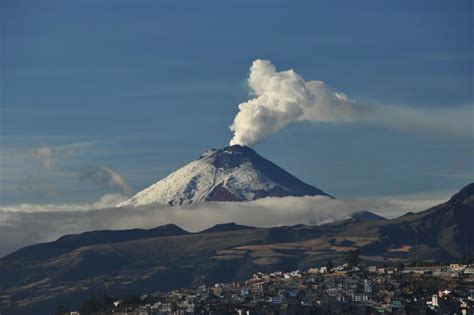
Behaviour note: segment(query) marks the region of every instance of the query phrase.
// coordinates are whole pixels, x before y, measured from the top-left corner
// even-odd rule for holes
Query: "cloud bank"
[[[387,199],[331,199],[320,196],[265,198],[247,202],[213,202],[183,206],[172,206],[159,205],[131,208],[117,208],[113,206],[125,198],[119,194],[107,194],[96,203],[80,205],[36,205],[0,206],[0,235],[9,235],[0,239],[0,257],[24,246],[57,239],[62,235],[80,233],[85,231],[109,229],[152,228],[164,224],[173,223],[190,231],[199,231],[219,223],[234,222],[241,224],[260,227],[301,224],[320,224],[348,218],[353,212],[368,210],[387,217],[394,217],[410,211],[422,210],[438,203],[440,196],[422,202],[415,198],[404,200],[401,195],[394,201]],[[447,194],[444,200],[449,199]]]
[[[366,104],[359,103],[350,99],[343,93],[332,92],[322,81],[306,81],[292,69],[278,72],[275,67],[270,61],[258,59],[254,61],[250,69],[248,83],[254,98],[239,105],[239,111],[230,127],[234,135],[229,144],[253,145],[264,137],[277,131],[291,123],[305,121],[325,123],[359,122],[391,128],[426,133],[439,133],[457,136],[472,136],[472,107],[460,107],[452,109],[422,110],[406,107]]]

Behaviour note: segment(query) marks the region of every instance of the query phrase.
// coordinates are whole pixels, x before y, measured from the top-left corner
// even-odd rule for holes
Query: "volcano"
[[[150,186],[117,206],[139,206],[151,204],[181,205],[212,201],[248,201],[266,197],[305,196],[314,196],[319,195],[333,198],[321,190],[305,183],[270,161],[262,157],[249,147],[236,145],[218,149],[211,149],[206,151],[196,160],[175,171],[163,179]]]

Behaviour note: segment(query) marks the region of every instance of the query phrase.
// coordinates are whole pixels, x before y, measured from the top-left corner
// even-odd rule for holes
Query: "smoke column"
[[[230,127],[234,135],[230,142],[231,145],[237,144],[250,146],[256,143],[264,137],[277,131],[291,123],[306,121],[325,123],[335,123],[360,122],[375,125],[380,125],[390,128],[428,133],[439,132],[450,135],[461,136],[472,136],[472,107],[459,107],[451,109],[422,110],[406,107],[362,104],[347,98],[345,94],[330,91],[322,81],[306,81],[292,69],[278,72],[275,67],[270,61],[258,59],[254,61],[250,69],[248,83],[254,98],[239,105],[239,111]]]

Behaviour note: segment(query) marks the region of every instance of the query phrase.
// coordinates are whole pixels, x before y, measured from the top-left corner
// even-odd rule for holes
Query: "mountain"
[[[356,212],[351,215],[351,219],[359,221],[371,221],[383,220],[387,219],[382,216],[376,214],[369,211],[359,211],[361,212]]]
[[[75,307],[79,301],[97,292],[104,292],[116,296],[168,290],[183,287],[194,287],[204,284],[210,285],[219,282],[242,281],[258,271],[266,272],[289,269],[303,269],[324,264],[330,259],[337,263],[343,263],[346,251],[358,249],[364,264],[391,264],[421,260],[427,260],[449,262],[460,258],[464,255],[474,257],[474,184],[469,184],[446,202],[421,212],[407,214],[395,219],[360,220],[352,219],[316,226],[303,225],[256,228],[241,226],[234,223],[218,225],[198,233],[188,233],[174,226],[169,226],[164,230],[171,230],[172,234],[151,236],[146,233],[140,238],[120,240],[106,237],[94,244],[89,241],[92,232],[68,236],[53,242],[27,247],[0,259],[0,312],[7,314],[49,314],[58,304],[65,304]],[[64,251],[62,241],[72,239],[78,244],[90,244],[82,247],[73,246]],[[52,254],[44,255],[40,249],[46,248],[52,253],[57,246],[61,249]]]
[[[244,201],[253,200],[265,197],[272,197],[316,195],[331,196],[316,188],[303,182],[273,163],[262,157],[249,147],[237,145],[233,145],[222,149],[212,149],[205,152],[196,160],[177,170],[158,182],[138,193],[130,199],[117,206],[137,206],[155,203],[171,205],[178,205],[209,201]]]
[[[235,223],[231,223],[219,224],[215,225],[212,227],[204,230],[198,233],[213,233],[218,232],[233,231],[242,230],[255,229],[255,227],[252,227],[243,225],[239,225]]]
[[[440,260],[446,259],[450,257],[474,256],[474,231],[473,227],[474,217],[474,183],[471,183],[462,189],[446,202],[421,212],[408,214],[396,219],[389,221],[389,224],[384,225],[381,231],[391,243],[406,244],[418,245],[419,254],[423,259],[435,256]]]
[[[46,259],[66,253],[81,247],[99,244],[108,244],[147,238],[163,236],[172,236],[189,234],[190,233],[173,224],[169,224],[146,230],[142,229],[116,230],[101,230],[86,232],[80,234],[66,235],[61,237],[53,242],[41,243],[25,247],[11,254],[4,257],[1,261],[7,261],[11,260],[20,261],[27,261],[31,259]]]

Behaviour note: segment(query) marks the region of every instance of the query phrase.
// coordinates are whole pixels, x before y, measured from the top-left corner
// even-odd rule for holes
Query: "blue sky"
[[[259,58],[268,59],[280,70],[293,68],[307,80],[322,80],[331,88],[361,102],[411,107],[425,111],[471,106],[472,117],[473,92],[472,1],[228,1],[1,1],[2,36],[0,201],[4,204],[36,203],[90,202],[117,188],[81,181],[79,176],[86,168],[102,166],[120,173],[128,184],[131,193],[142,189],[195,158],[207,148],[226,146],[232,136],[228,127],[238,110],[238,104],[250,99],[246,80],[252,61]],[[338,197],[398,195],[434,191],[456,190],[474,178],[473,137],[455,137],[438,133],[425,134],[360,124],[322,124],[306,122],[291,125],[265,138],[254,147],[258,152],[307,182]],[[49,165],[39,153],[38,148],[48,148]]]

